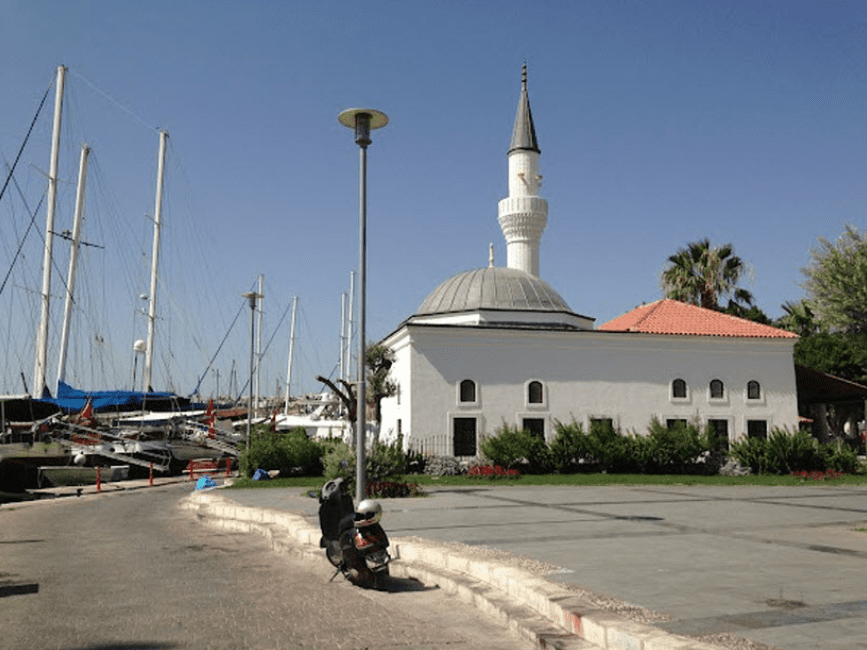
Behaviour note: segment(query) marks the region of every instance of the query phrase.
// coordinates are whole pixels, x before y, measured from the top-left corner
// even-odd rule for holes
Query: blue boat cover
[[[88,401],[92,401],[94,411],[117,410],[121,411],[143,409],[147,402],[163,402],[180,399],[176,394],[169,392],[149,392],[115,390],[93,391],[83,391],[72,387],[62,381],[58,381],[57,397],[44,397],[41,401],[54,404],[66,413],[72,413],[79,412],[84,409]]]

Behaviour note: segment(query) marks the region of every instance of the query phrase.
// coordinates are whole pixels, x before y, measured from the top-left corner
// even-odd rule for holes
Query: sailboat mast
[[[264,276],[260,274],[258,280],[258,328],[256,344],[256,362],[255,385],[255,407],[257,410],[260,402],[260,384],[262,355],[261,351],[262,343],[262,333],[263,313],[262,304],[264,296],[263,291],[263,284]]]
[[[157,277],[163,191],[164,171],[168,132],[161,130],[160,135],[159,157],[154,216],[154,233],[152,255],[152,261],[148,319],[148,333],[146,345],[144,377],[144,382],[147,392],[152,392],[152,371],[156,313]]]
[[[37,338],[36,355],[33,386],[34,394],[39,398],[47,393],[46,374],[48,335],[53,235],[56,204],[59,151],[63,98],[65,82],[66,66],[58,66],[56,73],[56,89],[50,164],[48,182],[48,198],[43,265],[43,273],[41,317]]]
[[[57,378],[58,382],[65,381],[65,372],[67,357],[70,324],[73,304],[73,299],[78,257],[80,247],[84,205],[84,197],[89,153],[91,148],[84,143],[81,150],[73,230],[72,235],[72,245],[67,280],[67,290],[65,300]]]
[[[353,315],[354,297],[355,271],[350,271],[350,278],[349,307],[346,347],[346,373],[345,380],[349,381],[352,376],[352,356],[351,352],[353,324]]]
[[[345,291],[341,295],[341,309],[340,332],[339,343],[340,347],[339,360],[339,376],[342,380],[346,378],[346,372],[345,368],[346,360],[345,352],[346,342],[346,303],[347,295]]]
[[[289,349],[286,386],[286,390],[284,411],[284,415],[288,415],[291,383],[294,348],[297,305],[297,295],[293,300],[292,317],[291,321]]]

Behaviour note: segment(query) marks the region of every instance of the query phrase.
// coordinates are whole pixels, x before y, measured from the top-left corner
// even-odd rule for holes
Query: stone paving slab
[[[867,648],[867,571],[867,534],[855,529],[867,527],[867,487],[804,484],[797,487],[727,487],[681,486],[593,487],[497,486],[486,484],[479,487],[430,489],[424,498],[383,500],[383,525],[393,538],[407,536],[497,550],[558,567],[544,579],[571,589],[585,589],[661,615],[652,625],[661,631],[685,631],[703,637],[724,633],[785,650]],[[298,490],[223,490],[230,499],[247,505],[293,511],[315,526],[318,503]]]

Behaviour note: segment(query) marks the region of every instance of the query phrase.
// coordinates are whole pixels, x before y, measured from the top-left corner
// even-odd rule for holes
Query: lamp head
[[[338,117],[339,122],[346,127],[354,129],[355,133],[355,143],[362,147],[366,147],[371,143],[370,134],[371,130],[383,127],[388,124],[389,119],[385,114],[373,109],[363,108],[353,108],[341,112]]]

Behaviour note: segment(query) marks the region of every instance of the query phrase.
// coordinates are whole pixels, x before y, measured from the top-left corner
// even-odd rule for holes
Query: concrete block
[[[717,646],[712,646],[694,640],[665,633],[661,633],[659,637],[650,638],[645,641],[644,650],[717,650]]]
[[[607,631],[610,621],[601,621],[592,616],[590,617],[582,617],[581,622],[582,637],[591,643],[601,648],[607,648]]]
[[[660,630],[649,625],[617,617],[616,622],[608,627],[607,634],[608,647],[612,650],[645,650],[645,642],[650,639],[658,639],[664,633]]]

